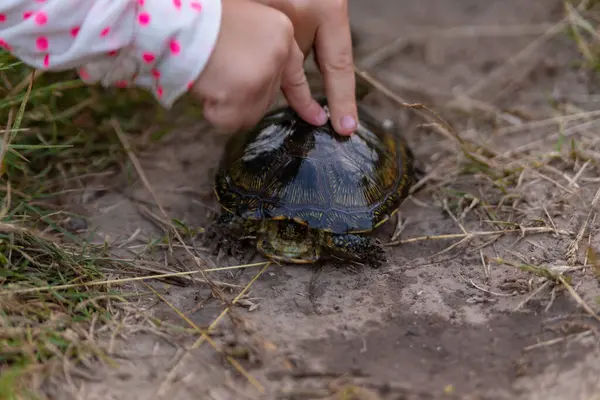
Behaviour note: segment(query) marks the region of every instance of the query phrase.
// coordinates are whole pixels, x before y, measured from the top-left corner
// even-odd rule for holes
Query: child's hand
[[[257,0],[91,0],[87,1],[57,0],[9,0],[0,2],[0,48],[9,51],[28,65],[48,71],[58,71],[76,68],[85,83],[121,87],[140,87],[149,90],[162,105],[168,108],[184,93],[190,90],[204,101],[206,118],[218,127],[234,130],[252,126],[262,117],[272,103],[277,92],[281,88],[291,106],[308,122],[319,126],[327,121],[324,111],[312,98],[303,68],[304,55],[314,42],[325,79],[333,125],[339,133],[350,134],[353,126],[344,127],[342,121],[355,120],[354,82],[348,21],[345,0],[263,0],[275,4],[271,8]],[[300,11],[296,13],[284,10],[286,3]],[[298,45],[293,34],[301,41],[302,49]]]
[[[294,32],[296,41],[305,55],[314,47],[316,60],[324,78],[325,87],[332,123],[337,132],[344,135],[350,135],[355,129],[353,125],[357,119],[355,89],[355,78],[353,65],[352,46],[348,14],[347,0],[254,0],[261,3],[280,10],[288,16],[294,25]]]
[[[293,27],[289,18],[280,11],[249,0],[222,0],[222,19],[219,37],[206,67],[193,86],[192,93],[200,97],[204,104],[204,114],[206,119],[216,126],[228,130],[236,130],[252,126],[260,120],[274,100],[277,92],[281,87],[289,104],[308,122],[317,125],[325,124],[327,118],[321,106],[312,98],[303,67],[304,56],[295,41]]]

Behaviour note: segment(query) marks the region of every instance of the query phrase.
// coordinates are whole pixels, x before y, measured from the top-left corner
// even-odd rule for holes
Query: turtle
[[[336,133],[330,122],[322,126],[315,126],[304,121],[290,106],[281,106],[268,113],[252,128],[234,135],[228,139],[215,176],[214,193],[222,210],[215,223],[238,237],[254,238],[256,250],[267,259],[290,264],[307,264],[331,257],[377,266],[386,261],[385,253],[379,241],[367,235],[395,215],[406,198],[417,177],[413,153],[396,128],[390,128],[373,117],[363,105],[358,104],[359,124],[353,136],[343,136]],[[327,109],[327,98],[322,98],[317,101]]]

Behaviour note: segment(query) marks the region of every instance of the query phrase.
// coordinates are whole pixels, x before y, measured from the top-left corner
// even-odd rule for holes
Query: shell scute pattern
[[[228,144],[217,176],[215,191],[220,202],[226,209],[246,219],[266,219],[289,218],[315,229],[338,233],[369,231],[391,215],[406,196],[412,174],[411,154],[403,141],[370,120],[361,121],[361,126],[352,137],[339,137],[329,124],[322,127],[314,127],[298,118],[293,111],[287,109],[267,116],[253,129],[232,139]]]

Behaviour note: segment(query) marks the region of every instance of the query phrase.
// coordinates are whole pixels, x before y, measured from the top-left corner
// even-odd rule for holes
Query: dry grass
[[[458,126],[470,125],[469,129],[458,131],[438,115],[418,104],[409,104],[366,70],[389,58],[411,38],[399,38],[360,59],[357,75],[397,105],[416,111],[425,122],[421,128],[438,133],[442,151],[436,154],[436,165],[414,189],[425,187],[433,200],[432,204],[418,203],[425,207],[441,208],[454,221],[460,233],[406,238],[390,241],[387,246],[404,245],[421,241],[453,241],[448,247],[431,257],[432,262],[454,250],[453,258],[466,253],[479,252],[485,272],[489,270],[491,264],[507,265],[528,273],[537,278],[528,295],[515,310],[519,309],[545,289],[550,299],[547,309],[551,306],[556,292],[563,288],[592,320],[600,322],[599,311],[600,297],[587,304],[572,283],[572,275],[579,283],[588,279],[600,279],[597,244],[600,189],[594,189],[600,181],[594,173],[600,164],[600,142],[597,132],[599,112],[582,110],[575,104],[567,101],[555,107],[555,116],[544,120],[528,120],[517,110],[508,111],[497,108],[494,104],[499,97],[509,94],[527,73],[537,66],[543,44],[561,35],[571,36],[584,58],[580,68],[598,70],[600,64],[599,49],[600,1],[566,1],[564,19],[559,24],[509,28],[502,31],[495,27],[470,27],[446,29],[440,32],[415,32],[413,40],[420,40],[437,35],[466,37],[486,35],[498,36],[531,35],[536,28],[541,35],[486,76],[461,92],[445,97],[450,101],[433,108],[450,116],[459,111]],[[528,255],[512,250],[519,241],[527,241],[527,235],[549,234],[564,237],[568,244],[562,258],[549,265],[531,264]],[[518,237],[507,250],[514,256],[514,260],[484,257],[482,249],[492,248],[506,234]],[[526,200],[527,190],[541,182],[552,187],[552,194],[544,206],[532,207]],[[557,228],[554,218],[558,214],[564,222],[571,222],[563,215],[566,204],[571,204],[570,210],[585,210],[586,215],[574,231]],[[498,151],[496,144],[522,133],[537,138],[516,148]],[[401,77],[395,77],[395,82],[407,82],[405,88],[439,100],[445,98]],[[493,97],[482,100],[486,88],[510,79],[511,84]],[[470,281],[471,285],[488,294],[502,297],[507,294],[492,292]],[[466,228],[467,222],[478,221],[479,230],[470,231]],[[595,333],[594,328],[589,328],[584,334]]]
[[[86,283],[106,280],[108,276],[127,267],[129,262],[111,257],[108,244],[92,245],[78,231],[85,227],[85,220],[59,206],[62,196],[100,174],[115,168],[127,168],[127,159],[110,123],[111,119],[119,120],[132,133],[151,140],[164,134],[165,115],[148,95],[138,92],[117,93],[84,86],[71,74],[42,75],[19,63],[5,53],[0,53],[0,130],[3,140],[1,155],[2,174],[0,182],[1,204],[0,241],[2,266],[0,272],[0,399],[31,397],[47,370],[73,359],[84,363],[90,358],[106,358],[103,347],[96,342],[96,335],[116,327],[126,313],[120,304],[140,295],[104,285],[87,286]],[[151,126],[145,122],[150,111],[155,118]],[[61,285],[69,286],[58,290]]]
[[[596,255],[598,251],[591,245],[597,232],[597,217],[600,188],[589,203],[581,204],[581,208],[590,210],[577,232],[557,228],[547,207],[559,206],[569,199],[582,200],[582,196],[574,190],[598,180],[585,174],[586,168],[600,164],[600,143],[595,132],[586,131],[590,118],[594,118],[595,112],[580,112],[575,119],[573,114],[556,117],[549,121],[560,129],[558,133],[541,140],[503,154],[494,151],[481,141],[464,139],[460,134],[453,131],[446,122],[429,124],[445,139],[454,144],[453,154],[461,154],[458,160],[455,156],[451,156],[430,172],[424,179],[436,199],[435,206],[440,207],[455,221],[462,233],[456,233],[391,240],[386,246],[405,245],[420,241],[455,240],[455,242],[433,256],[435,258],[468,243],[475,248],[466,251],[479,251],[494,244],[499,238],[508,234],[518,235],[520,241],[530,235],[551,234],[568,238],[569,244],[564,256],[568,264],[547,266],[513,262],[498,258],[490,260],[481,258],[484,267],[490,263],[509,265],[539,277],[538,287],[517,309],[521,307],[549,283],[563,285],[567,291],[589,316],[600,323],[597,307],[586,303],[570,284],[569,274],[585,270],[598,280],[600,268]],[[554,204],[543,208],[543,218],[531,219],[531,210],[521,206],[524,198],[524,186],[534,184],[540,180],[548,182],[555,186]],[[386,89],[383,84],[363,72],[357,71],[400,106],[414,108]],[[517,132],[533,131],[540,121],[535,121],[495,132],[496,135],[507,135]],[[468,215],[475,213],[484,230],[468,231],[463,224]],[[479,194],[452,188],[461,181],[468,182],[469,186],[482,188]],[[550,144],[551,151],[530,151],[543,144]],[[521,260],[528,260],[527,255],[514,253]],[[490,292],[471,283],[481,291]]]
[[[38,75],[0,52],[0,115],[3,137],[2,156],[0,241],[2,265],[0,272],[0,399],[34,398],[36,387],[50,370],[98,360],[110,363],[110,341],[97,341],[99,336],[114,338],[117,331],[142,325],[151,329],[198,335],[194,349],[206,342],[223,355],[260,393],[263,387],[234,359],[211,340],[210,333],[237,302],[241,300],[253,283],[271,264],[262,263],[228,268],[259,268],[254,279],[242,288],[214,281],[209,274],[213,270],[191,239],[192,233],[166,213],[155,196],[165,234],[161,244],[170,250],[180,249],[197,270],[175,272],[116,258],[110,253],[110,244],[92,245],[74,231],[82,219],[60,208],[60,195],[102,172],[116,168],[127,169],[144,183],[151,196],[154,192],[134,154],[140,145],[166,134],[166,116],[144,92],[118,93],[84,87],[71,74]],[[600,183],[589,171],[600,163],[600,141],[597,134],[598,113],[579,110],[571,103],[556,109],[556,115],[544,121],[524,121],[494,130],[493,137],[508,137],[524,131],[551,132],[530,143],[501,153],[490,146],[475,129],[456,132],[449,125],[424,109],[417,110],[430,122],[422,127],[438,133],[446,148],[423,182],[435,201],[429,206],[442,208],[455,222],[461,233],[400,239],[387,245],[428,240],[452,241],[450,245],[433,259],[458,249],[480,253],[484,247],[493,246],[501,236],[514,235],[516,240],[526,240],[529,234],[561,235],[569,239],[564,265],[533,265],[524,254],[515,254],[515,260],[481,258],[484,269],[491,263],[510,265],[539,279],[521,306],[548,287],[562,286],[590,316],[598,320],[596,304],[587,304],[572,285],[568,276],[582,272],[599,279],[600,267],[592,244],[597,233],[597,194],[585,205],[590,211],[582,224],[573,232],[557,228],[550,208],[533,210],[524,207],[524,193],[539,181],[550,184],[555,190],[554,203],[587,200],[577,192],[584,186]],[[198,327],[148,284],[144,293],[132,286],[132,282],[184,277],[197,284],[208,285],[225,304],[224,312],[207,328]],[[598,25],[600,2],[596,1],[566,6],[565,26],[578,45],[588,68],[598,69],[598,35],[593,27]],[[507,121],[506,114],[476,97],[495,77],[515,73],[512,60],[466,91],[462,97],[444,105],[461,111],[484,110],[496,121]],[[142,294],[152,293],[172,308],[191,327],[186,330],[166,325],[140,313],[132,303]],[[404,101],[368,73],[358,69],[359,75],[394,101],[406,107]],[[394,50],[393,44],[366,58],[370,67]],[[182,363],[181,359],[162,383],[157,394],[164,392]],[[154,271],[134,278],[114,279],[125,271]],[[543,26],[544,38],[563,33],[559,28]],[[468,231],[465,220],[477,220],[481,229]],[[347,386],[335,398],[350,398]],[[235,295],[226,294],[223,288],[239,290]],[[522,57],[536,51],[532,46]],[[465,189],[465,182],[478,191]]]
[[[256,278],[269,266],[264,263],[210,269],[186,240],[197,232],[170,218],[158,203],[162,216],[153,216],[164,229],[164,237],[148,244],[145,251],[150,252],[157,246],[166,245],[169,251],[181,248],[198,270],[177,272],[140,260],[127,260],[113,256],[110,249],[127,243],[91,244],[85,232],[85,219],[60,207],[62,196],[84,186],[86,182],[114,170],[132,170],[132,180],[141,179],[153,196],[153,192],[134,153],[166,134],[172,121],[147,93],[136,91],[117,93],[96,87],[84,87],[72,74],[40,75],[2,52],[0,60],[1,97],[0,116],[6,123],[1,130],[3,134],[2,161],[0,243],[2,248],[0,282],[0,399],[37,398],[39,387],[53,371],[60,370],[73,391],[72,374],[86,375],[77,366],[89,366],[93,361],[112,364],[111,353],[115,339],[130,332],[145,330],[161,335],[198,333],[200,337],[193,349],[207,341],[262,392],[261,387],[232,356],[226,354],[209,336],[230,309],[226,308],[218,319],[205,330],[191,322],[181,311],[176,310],[191,329],[174,326],[144,314],[135,305],[142,296],[150,294],[163,299],[149,284],[144,291],[133,284],[152,280],[187,279],[193,283],[210,285],[230,307],[243,299],[248,288],[240,287],[241,291],[232,301],[227,301],[220,288],[234,289],[240,286],[212,280],[207,273],[229,269],[262,267]],[[196,109],[185,104],[173,112],[198,118]],[[133,273],[136,277],[117,279],[112,277]]]

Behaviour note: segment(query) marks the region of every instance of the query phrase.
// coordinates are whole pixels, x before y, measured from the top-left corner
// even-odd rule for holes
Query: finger
[[[305,59],[311,50],[315,39],[314,35],[317,27],[318,19],[315,15],[315,11],[314,2],[303,0],[253,0],[276,9],[285,14],[291,21],[294,27],[297,27],[294,35],[299,48],[303,53]]]
[[[302,52],[295,41],[293,41],[285,68],[284,68],[281,80],[281,88],[288,103],[298,114],[305,121],[314,125],[324,125],[327,121],[327,116],[324,109],[319,104],[312,96],[303,66],[304,61],[304,57]]]
[[[325,88],[333,127],[339,134],[350,135],[355,131],[358,119],[355,92],[355,80],[352,50],[352,43],[348,15],[347,4],[345,0],[336,0],[331,2],[331,6],[327,7],[323,10],[323,17],[317,33],[315,45],[318,64],[323,75]]]

